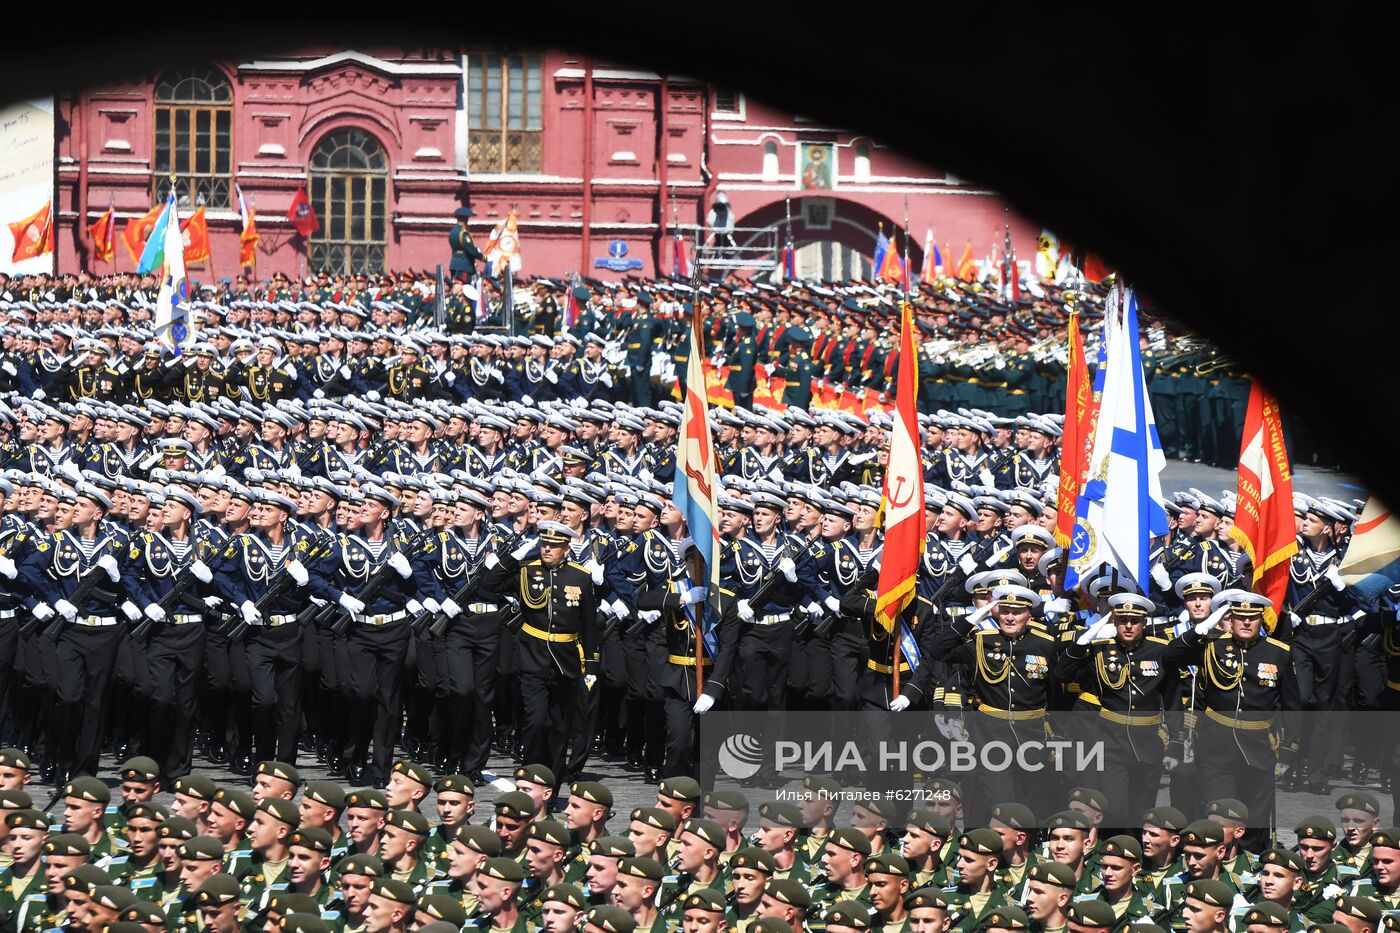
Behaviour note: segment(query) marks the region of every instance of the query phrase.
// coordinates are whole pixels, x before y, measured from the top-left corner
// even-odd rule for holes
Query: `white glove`
[[[714,705],[714,700],[711,696],[702,693],[697,699],[694,705],[693,709],[696,714],[702,715],[710,710]]]
[[[293,366],[286,371],[286,374],[291,381],[298,381],[299,376],[298,370]]]
[[[534,404],[533,398],[530,395],[526,394],[521,396],[521,400],[524,405],[530,406]]]
[[[552,369],[545,372],[545,379],[553,384],[558,384],[558,374]]]
[[[631,613],[630,607],[619,598],[611,604],[614,612],[619,619],[625,619],[629,617]]]
[[[995,487],[995,478],[989,469],[985,467],[979,471],[979,478],[984,486]]]
[[[216,609],[221,605],[222,601],[218,596],[208,596],[203,599],[204,605],[211,610]]]
[[[1302,627],[1304,624],[1304,620],[1293,611],[1289,609],[1287,616],[1293,627],[1298,628]]]
[[[530,538],[525,541],[510,554],[518,561],[523,560],[538,543],[538,538]]]
[[[440,606],[441,611],[446,614],[448,618],[454,618],[461,613],[461,608],[453,599],[448,598],[443,600]]]
[[[613,380],[610,374],[604,371],[600,376],[598,381],[609,388],[613,387]]]
[[[988,603],[988,604],[974,611],[966,617],[968,623],[975,626],[979,624],[991,614],[997,603]]]
[[[1228,611],[1228,605],[1221,607],[1214,612],[1206,619],[1196,625],[1193,630],[1198,634],[1206,635],[1218,628],[1220,621]]]
[[[1163,758],[1163,766],[1165,770],[1169,772],[1174,770],[1179,764],[1179,760],[1169,756]]]
[[[495,368],[490,371],[490,377],[500,383],[504,383],[503,375],[498,368]]]
[[[796,569],[794,561],[790,557],[785,557],[778,563],[777,568],[789,582],[797,582]]]
[[[965,574],[971,575],[975,570],[977,565],[975,560],[970,553],[964,553],[958,562],[958,566],[962,569]]]
[[[686,592],[683,598],[684,604],[691,605],[696,605],[704,602],[707,596],[707,588],[703,587],[693,587]]]
[[[261,624],[261,614],[254,604],[252,600],[245,600],[240,606],[240,611],[243,618],[244,622],[250,625]]]
[[[1163,564],[1157,563],[1152,566],[1150,573],[1152,579],[1163,591],[1171,589],[1171,584],[1170,577]]]
[[[595,586],[603,584],[604,575],[604,568],[595,560],[591,558],[588,562],[583,565],[585,570],[589,572]]]
[[[822,613],[822,605],[814,600],[805,606],[804,609],[807,614],[811,616],[820,616]]]
[[[412,576],[412,569],[406,557],[401,552],[395,552],[389,559],[387,564],[399,574],[401,578],[407,579]]]
[[[376,402],[380,401],[381,395],[375,390],[370,390],[365,393],[366,399],[372,402]]]
[[[3,364],[0,364],[0,369],[2,369],[8,374],[12,376],[17,376],[17,369],[11,361],[6,360]]]
[[[493,569],[499,565],[500,563],[498,556],[493,551],[483,560],[483,566],[487,569]]]
[[[115,559],[109,554],[104,554],[96,561],[96,566],[104,571],[112,582],[118,582],[120,578],[120,573]]]
[[[753,622],[755,615],[750,605],[748,600],[744,599],[737,602],[737,611],[740,618],[746,622]]]
[[[411,615],[415,616],[422,612],[425,606],[416,599],[409,599],[405,605],[405,610]]]
[[[1071,611],[1073,607],[1069,599],[1063,597],[1047,600],[1044,605],[1045,611],[1048,613],[1063,614]]]
[[[208,567],[200,560],[196,560],[190,564],[189,570],[196,579],[205,584],[212,582],[212,574]]]
[[[54,604],[54,608],[61,616],[70,621],[76,618],[77,612],[76,607],[65,599],[59,599]]]
[[[33,613],[34,617],[40,621],[45,621],[53,617],[54,613],[53,608],[46,603],[40,603],[35,606]]]
[[[306,570],[299,560],[294,559],[286,565],[287,572],[299,587],[305,586],[309,580],[309,576]]]
[[[341,366],[338,371],[342,377],[348,379],[352,377],[352,371],[348,364]]]
[[[1334,565],[1329,567],[1325,574],[1326,579],[1330,582],[1334,589],[1338,591],[1345,589],[1346,583],[1343,579],[1337,567]]]
[[[610,618],[615,616],[615,611],[613,608],[612,604],[604,600],[600,600],[598,604],[598,609],[601,614]]]
[[[840,601],[834,596],[827,596],[824,602],[827,608],[834,612],[840,612]]]
[[[1077,645],[1087,645],[1104,636],[1113,625],[1112,614],[1104,614],[1075,639]]]
[[[129,600],[126,600],[118,607],[128,620],[135,621],[141,617],[141,612],[136,605]]]
[[[639,620],[647,624],[652,624],[659,620],[661,613],[656,610],[640,610],[638,613]]]
[[[432,598],[428,598],[423,600],[422,601],[422,608],[427,611],[435,614],[440,612],[442,608],[438,601]]]
[[[597,680],[596,675],[588,674],[584,678],[584,683],[587,690],[591,691]]]
[[[155,622],[163,622],[166,618],[166,613],[159,605],[153,604],[146,606],[144,612],[146,616]]]
[[[16,578],[16,567],[12,559],[4,556],[0,556],[0,573],[10,579]]]
[[[365,605],[362,601],[347,593],[343,593],[337,602],[342,608],[353,616],[358,615],[364,612]]]
[[[910,701],[907,697],[900,695],[895,698],[889,705],[889,710],[897,712],[904,711],[911,705]]]
[[[444,380],[450,385],[455,383],[456,373],[451,371],[447,371],[443,376]]]
[[[35,389],[33,393],[34,398],[38,400],[42,400],[46,398],[45,390],[39,389]]]

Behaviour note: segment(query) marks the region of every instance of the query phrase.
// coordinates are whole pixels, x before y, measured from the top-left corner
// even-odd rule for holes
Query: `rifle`
[[[444,634],[453,619],[441,610],[435,612],[425,609],[410,622],[415,635],[422,635],[426,631],[430,636],[435,638]],[[464,583],[449,599],[460,607],[465,605],[464,601],[479,581],[483,565],[479,564],[467,573]]]
[[[747,601],[751,609],[766,600],[779,578],[785,579],[777,566],[787,554],[790,540],[784,535],[782,546],[776,556],[775,564]]]
[[[284,596],[292,579],[287,567],[291,560],[300,560],[292,552],[272,580],[265,591],[254,603],[254,609],[260,616],[267,607],[273,604]],[[243,638],[249,625],[240,614],[233,617],[237,620],[226,634],[230,641],[237,642]],[[334,536],[329,534],[320,543],[308,550],[307,559],[311,560],[323,556]],[[301,622],[303,610],[296,615]]]
[[[92,592],[102,580],[109,579],[106,571],[94,565],[87,573],[80,577],[78,586],[68,602],[78,609],[87,601]],[[67,620],[55,609],[55,615],[49,622],[44,631],[44,636],[52,639],[57,637]]]
[[[154,604],[168,615],[189,589],[196,578],[188,566],[175,578],[171,588]],[[132,631],[132,636],[137,639],[146,639],[151,629],[157,623],[146,615]]]
[[[1305,620],[1308,610],[1323,596],[1335,591],[1325,577],[1319,577],[1314,583],[1313,589],[1294,606],[1284,611],[1296,615],[1300,620]]]
[[[397,577],[398,573],[387,561],[372,573],[355,598],[367,605],[391,579],[390,573]],[[330,603],[318,616],[316,622],[324,622],[334,617],[335,621],[331,625],[331,633],[336,636],[343,635],[351,622],[351,615],[336,603]],[[398,553],[413,552],[422,544],[425,537],[434,533],[425,528],[413,536]]]

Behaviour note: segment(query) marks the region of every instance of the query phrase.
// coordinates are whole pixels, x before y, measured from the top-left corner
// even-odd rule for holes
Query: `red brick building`
[[[1001,239],[1003,204],[994,194],[892,153],[877,140],[837,130],[684,77],[643,72],[561,51],[510,52],[471,50],[411,55],[349,51],[216,63],[87,91],[59,101],[59,269],[110,270],[93,259],[85,228],[111,205],[123,224],[162,198],[174,173],[184,216],[204,203],[211,230],[212,263],[193,278],[223,277],[239,272],[236,184],[256,211],[262,238],[256,273],[427,268],[447,261],[452,210],[470,203],[478,245],[513,207],[518,214],[525,274],[560,274],[574,269],[600,278],[626,274],[597,266],[601,258],[644,275],[670,271],[676,225],[692,238],[722,192],[732,210],[733,246],[725,255],[742,262],[772,258],[792,230],[802,274],[841,277],[866,271],[877,230],[910,225],[913,263],[919,264],[927,227],[958,255],[969,237],[979,258]],[[303,243],[283,219],[292,197],[303,183],[308,187],[322,230]],[[1032,258],[1035,229],[1017,222],[1012,228],[1020,259]],[[131,270],[134,260],[119,243],[115,268]]]

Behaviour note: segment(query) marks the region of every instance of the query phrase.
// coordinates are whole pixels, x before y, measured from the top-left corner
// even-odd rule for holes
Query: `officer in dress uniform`
[[[476,276],[478,262],[486,262],[485,257],[474,244],[468,225],[469,220],[475,213],[469,206],[463,206],[456,209],[453,215],[458,224],[449,232],[448,236],[451,252],[449,267],[452,278],[462,281],[468,281]]]
[[[594,689],[598,674],[600,635],[593,579],[589,571],[568,559],[569,545],[580,536],[577,531],[555,522],[540,522],[538,539],[528,541],[494,562],[488,557],[490,573],[482,584],[482,592],[497,602],[509,596],[519,602],[521,620],[515,659],[520,689],[524,760],[545,762],[556,775],[562,774],[571,719],[582,714],[586,705],[585,691]]]
[[[1297,709],[1297,688],[1288,646],[1262,633],[1264,611],[1270,604],[1268,598],[1240,590],[1223,590],[1214,600],[1217,613],[1173,641],[1200,670],[1200,693],[1204,700],[1205,716],[1198,725],[1196,759],[1200,774],[1202,795],[1207,799],[1234,798],[1242,801],[1256,822],[1246,833],[1245,849],[1262,852],[1273,808],[1274,770],[1277,761],[1272,732],[1289,727],[1287,712],[1279,723],[1278,711]],[[1218,615],[1223,615],[1232,629],[1227,631],[1220,628]]]

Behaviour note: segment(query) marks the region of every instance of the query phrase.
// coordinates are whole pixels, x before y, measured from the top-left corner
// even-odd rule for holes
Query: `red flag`
[[[321,228],[312,206],[304,183],[298,189],[288,209],[286,218],[304,239]]]
[[[209,262],[210,256],[209,234],[205,208],[202,204],[194,213],[181,224],[184,244],[183,254],[186,265]]]
[[[115,245],[115,222],[114,211],[110,206],[107,211],[99,217],[97,221],[88,227],[88,231],[92,239],[94,247],[94,256],[97,261],[112,263],[114,259]]]
[[[1267,627],[1272,631],[1286,596],[1290,576],[1291,558],[1297,551],[1297,544],[1290,468],[1277,401],[1254,380],[1247,408],[1239,462],[1235,522],[1229,533],[1247,553],[1253,566],[1252,590],[1269,598],[1274,605],[1265,612]]]
[[[926,534],[922,465],[920,455],[920,432],[917,419],[917,358],[912,305],[902,302],[902,317],[895,411],[888,464],[883,483],[881,507],[886,526],[885,544],[879,573],[875,619],[889,632],[893,632],[900,612],[912,601]]]
[[[259,241],[259,236],[256,225],[255,212],[252,206],[247,205],[244,227],[240,234],[240,266],[245,267],[255,266],[256,262],[255,250]]]
[[[144,216],[128,219],[123,231],[123,241],[134,263],[139,264],[144,246],[165,206],[164,202],[153,206]]]
[[[1092,384],[1090,380],[1079,325],[1079,312],[1071,311],[1069,316],[1068,335],[1069,354],[1068,363],[1068,379],[1064,427],[1061,447],[1060,480],[1057,495],[1057,518],[1055,535],[1058,545],[1067,548],[1071,541],[1076,514],[1076,501],[1085,481],[1089,457],[1087,433]]]
[[[956,268],[956,278],[965,281],[974,281],[976,277],[976,265],[973,258],[972,242],[969,238]]]
[[[19,221],[8,224],[13,236],[14,244],[12,262],[17,263],[53,252],[54,242],[52,223],[52,202],[50,201],[33,214]]]
[[[886,250],[875,276],[877,280],[883,280],[893,284],[904,282],[904,271],[899,252],[896,248],[895,244],[892,240],[890,245]]]

